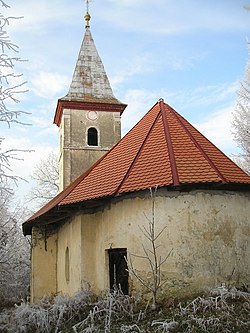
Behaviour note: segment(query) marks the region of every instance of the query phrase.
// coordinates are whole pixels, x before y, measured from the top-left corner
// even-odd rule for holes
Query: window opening
[[[89,146],[98,146],[98,132],[96,128],[92,127],[88,129],[88,134],[87,141]]]
[[[69,257],[69,249],[67,246],[65,253],[65,276],[66,282],[69,282],[70,278],[70,272]]]

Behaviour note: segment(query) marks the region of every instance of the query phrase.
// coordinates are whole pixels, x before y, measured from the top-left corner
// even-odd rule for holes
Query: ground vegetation
[[[246,290],[238,290],[234,288],[227,288],[223,286],[191,297],[175,297],[162,299],[159,307],[153,310],[146,301],[137,297],[123,295],[118,289],[99,298],[88,291],[78,293],[75,297],[69,298],[61,295],[44,297],[40,303],[31,305],[26,303],[16,306],[12,313],[8,312],[3,313],[0,325],[0,333],[50,333],[54,332],[69,333],[90,333],[94,332],[115,333],[135,333],[166,332],[179,333],[183,332],[190,333],[212,333],[219,332],[227,333],[232,332],[247,333],[250,329],[250,293]]]

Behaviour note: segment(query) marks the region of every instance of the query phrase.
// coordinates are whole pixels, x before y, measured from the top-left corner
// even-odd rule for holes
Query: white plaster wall
[[[226,282],[239,283],[246,281],[250,276],[250,265],[249,261],[250,251],[250,202],[249,197],[236,193],[204,192],[182,193],[164,192],[159,189],[156,200],[156,228],[159,232],[166,224],[167,226],[159,240],[160,254],[163,258],[172,250],[171,255],[163,266],[164,275],[167,279],[166,288],[173,293],[182,288],[189,290],[215,285]],[[106,251],[110,248],[127,248],[130,253],[143,255],[142,243],[148,246],[139,225],[147,227],[147,220],[145,215],[150,218],[152,203],[148,196],[143,198],[136,197],[119,201],[103,211],[92,215],[82,215],[82,230],[88,230],[82,233],[83,255],[82,270],[86,280],[92,287],[97,292],[108,288],[108,263]],[[133,258],[134,266],[143,274],[149,270],[144,259]],[[138,288],[138,284],[134,281],[130,286],[131,290]]]
[[[44,229],[33,228],[32,233],[32,249],[31,264],[32,268],[31,275],[31,302],[36,302],[41,299],[44,295],[48,295],[52,293],[56,293],[57,289],[56,283],[57,247],[57,232],[49,235],[44,232]]]
[[[81,231],[81,217],[76,217],[73,222],[69,221],[70,222],[64,224],[58,231],[58,243],[57,266],[57,292],[63,292],[64,294],[71,295],[75,294],[77,291],[81,289]],[[66,281],[65,266],[65,256],[67,246],[69,249],[69,281]]]
[[[156,232],[166,228],[157,242],[159,253],[163,258],[172,250],[171,254],[162,268],[163,274],[166,281],[163,292],[173,294],[196,291],[208,286],[215,286],[224,283],[237,284],[250,283],[250,195],[233,192],[197,191],[188,193],[170,192],[158,189],[155,205],[155,216]],[[118,199],[102,211],[94,214],[79,214],[63,225],[56,231],[45,236],[33,227],[32,275],[31,298],[33,302],[38,300],[45,294],[60,292],[71,295],[83,288],[91,288],[95,293],[108,289],[109,285],[107,250],[111,248],[127,248],[130,254],[143,255],[142,244],[148,249],[149,244],[140,228],[147,227],[147,218],[151,219],[152,201],[147,190],[139,196],[133,196]],[[149,268],[144,259],[132,257],[134,266],[141,275],[150,279]],[[69,248],[70,278],[67,283],[65,273],[65,254],[67,246]],[[132,293],[140,291],[141,287],[136,280],[130,277],[129,286]]]

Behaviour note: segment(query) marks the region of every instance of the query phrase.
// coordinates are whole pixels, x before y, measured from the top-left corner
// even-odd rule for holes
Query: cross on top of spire
[[[89,13],[89,2],[92,0],[84,0],[86,3],[86,13],[84,17],[86,22],[86,23],[85,27],[88,28],[90,27],[89,22],[91,18],[90,14]]]

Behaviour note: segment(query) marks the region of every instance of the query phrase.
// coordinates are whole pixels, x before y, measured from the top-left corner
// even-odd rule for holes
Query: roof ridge
[[[177,169],[174,151],[173,147],[170,133],[167,119],[165,110],[164,109],[164,105],[166,105],[167,106],[161,98],[159,101],[160,109],[160,111],[162,115],[162,118],[165,136],[167,144],[169,155],[170,165],[172,173],[173,184],[174,186],[178,186],[180,184],[179,179],[178,171]]]
[[[187,134],[198,149],[203,156],[205,158],[212,168],[217,174],[222,181],[222,182],[226,183],[227,181],[225,177],[222,174],[211,159],[207,154],[202,147],[197,141],[191,133],[186,127],[182,120],[184,118],[178,114],[173,108],[169,106],[174,116],[181,125]],[[200,134],[214,146],[214,144],[200,133],[201,132],[197,130]],[[189,123],[192,128],[194,128],[190,123]],[[216,148],[218,149],[217,146]]]
[[[131,170],[138,159],[142,150],[142,149],[148,138],[154,127],[160,116],[160,112],[158,112],[157,116],[156,116],[154,121],[150,128],[141,145],[138,151],[128,169],[122,180],[116,189],[113,194],[114,195],[116,196],[119,192],[120,189],[128,177],[130,173]],[[156,102],[152,108],[151,108],[149,112],[158,104]]]

